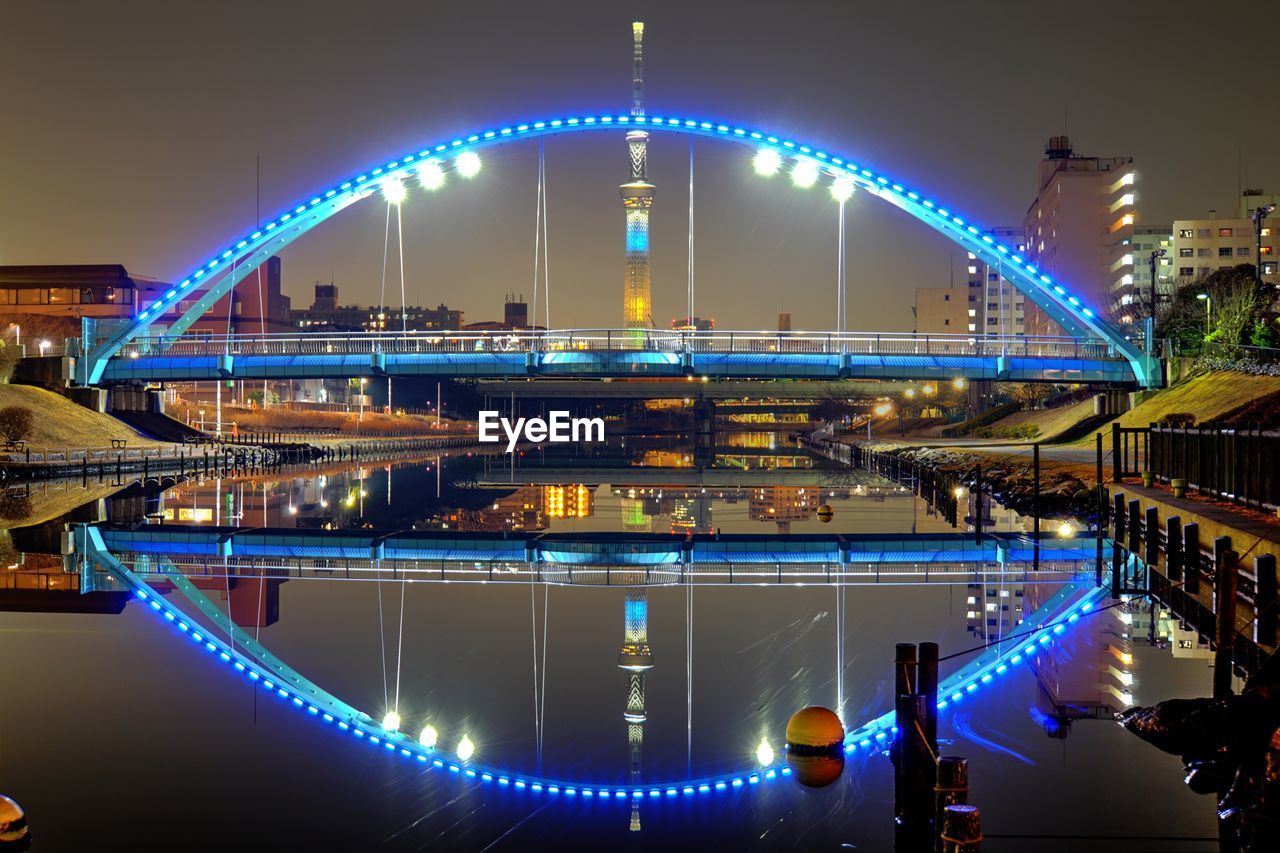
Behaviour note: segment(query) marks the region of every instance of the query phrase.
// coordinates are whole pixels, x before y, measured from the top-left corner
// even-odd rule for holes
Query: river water
[[[307,679],[379,722],[390,708],[413,739],[430,724],[442,767],[372,746],[252,682],[179,632],[132,593],[119,613],[69,612],[68,596],[6,590],[0,620],[5,676],[0,698],[0,789],[25,806],[38,850],[137,849],[578,849],[889,850],[893,844],[893,770],[883,750],[855,747],[834,784],[809,789],[783,773],[786,720],[808,704],[833,708],[850,730],[892,709],[894,643],[935,641],[943,652],[943,676],[989,649],[1015,651],[1033,613],[1065,588],[1018,559],[925,576],[919,564],[830,584],[821,570],[802,585],[758,576],[664,573],[626,563],[639,544],[672,553],[748,540],[767,543],[890,536],[910,549],[933,537],[973,537],[972,528],[953,528],[903,488],[811,459],[780,433],[723,435],[714,449],[633,437],[583,456],[467,454],[261,478],[182,484],[161,493],[126,492],[96,508],[103,528],[189,533],[215,554],[192,556],[186,546],[118,558],[150,579],[162,601],[218,637],[217,620],[199,616],[192,595],[234,615],[242,631]],[[1137,601],[1074,621],[1034,658],[940,712],[941,752],[966,756],[989,850],[1216,850],[1213,803],[1183,786],[1181,762],[1138,741],[1109,719],[1115,709],[1210,691],[1209,653],[1162,612]],[[539,580],[539,565],[433,556],[379,576],[373,561],[309,552],[254,561],[218,556],[218,538],[233,528],[284,531],[293,543],[346,531],[370,549],[369,531],[422,539],[470,537],[486,544],[554,539],[558,552],[611,547],[626,571]],[[36,553],[46,533],[13,529],[8,586],[56,586],[60,559]],[[652,665],[640,677],[619,667],[623,639],[647,643]],[[1024,520],[988,507],[994,530],[1015,542]],[[1086,568],[1067,592],[1081,596],[1093,587],[1092,545],[1077,555]],[[469,766],[506,775],[508,785],[465,775]],[[194,578],[193,594],[163,579],[166,570]],[[709,780],[709,791],[682,791],[688,780]],[[475,751],[458,761],[463,736]],[[776,754],[761,765],[762,741]]]

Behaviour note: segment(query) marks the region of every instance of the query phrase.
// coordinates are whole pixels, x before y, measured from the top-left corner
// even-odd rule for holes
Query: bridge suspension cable
[[[688,264],[687,277],[688,299],[687,310],[688,323],[692,326],[695,313],[694,247],[694,139],[691,135],[689,139],[689,195],[688,218]]]

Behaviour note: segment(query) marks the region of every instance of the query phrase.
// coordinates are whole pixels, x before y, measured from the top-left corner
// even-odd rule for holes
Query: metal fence
[[[799,353],[822,354],[996,356],[1110,359],[1121,357],[1106,341],[1060,336],[919,335],[912,333],[843,333],[825,332],[697,331],[586,329],[578,330],[487,332],[317,333],[250,335],[194,335],[135,339],[121,350],[122,357],[154,355],[301,355],[383,353],[550,352],[647,350],[677,353]]]
[[[1115,482],[1148,473],[1157,481],[1168,484],[1177,479],[1202,495],[1272,511],[1280,507],[1280,432],[1251,429],[1205,427],[1198,428],[1151,425],[1137,429],[1112,425],[1113,478]]]
[[[1269,510],[1280,506],[1280,433],[1254,429],[1171,428],[1153,425],[1148,429],[1148,468],[1162,483],[1178,478],[1201,494]]]

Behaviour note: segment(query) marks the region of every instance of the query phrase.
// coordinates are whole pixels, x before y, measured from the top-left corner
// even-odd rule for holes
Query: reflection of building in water
[[[776,523],[780,534],[789,532],[791,522],[808,520],[821,502],[820,491],[814,487],[776,486],[752,488],[750,492],[748,514],[752,520]]]
[[[1133,648],[1133,613],[1130,608],[1139,606],[1136,600],[1122,607],[1098,612],[1068,635],[1051,650],[1040,653],[1030,660],[1037,679],[1036,710],[1049,737],[1066,738],[1073,721],[1084,719],[1111,720],[1115,713],[1134,704],[1132,689],[1135,682]],[[1035,610],[1057,590],[1053,585],[1029,584],[1027,588],[1028,607]]]
[[[546,530],[553,519],[584,518],[594,515],[594,488],[581,484],[558,485],[524,485],[478,509],[459,509],[441,514],[436,520],[442,527],[476,532],[531,531]]]
[[[130,596],[127,591],[109,591],[81,590],[81,574],[77,571],[69,571],[61,555],[49,554],[21,553],[9,555],[0,572],[0,612],[83,613],[116,614],[122,612]]]
[[[969,583],[967,587],[966,612],[967,630],[978,639],[988,642],[997,641],[1015,632],[1023,617],[1024,588],[1020,583]]]
[[[647,590],[642,587],[627,589],[624,604],[624,638],[618,657],[618,666],[627,673],[627,690],[624,716],[627,726],[629,757],[629,780],[632,785],[638,784],[641,778],[643,733],[646,720],[645,699],[645,673],[653,667],[653,659],[647,636]],[[638,800],[632,799],[631,831],[640,830]]]
[[[625,497],[621,499],[621,519],[623,531],[628,533],[649,532],[651,515],[647,510],[645,498]]]
[[[541,530],[547,528],[547,516],[544,510],[542,485],[526,485],[518,488],[508,495],[495,499],[491,505],[475,510],[459,510],[458,515],[458,529],[465,531],[499,532],[504,531]]]
[[[705,496],[686,498],[674,498],[670,500],[671,505],[669,513],[671,531],[675,533],[692,532],[713,532],[712,507],[712,502],[710,498]]]
[[[671,468],[690,468],[694,466],[694,458],[692,453],[678,450],[669,450],[656,449],[644,451],[640,464],[644,467]]]
[[[583,518],[592,516],[594,511],[594,494],[591,488],[582,484],[554,485],[543,486],[542,496],[547,517],[552,519],[571,518]]]

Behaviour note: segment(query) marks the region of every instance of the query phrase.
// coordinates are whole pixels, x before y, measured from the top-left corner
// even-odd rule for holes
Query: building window
[[[1194,237],[1194,233],[1192,229],[1179,229],[1179,238],[1185,239]]]
[[[1221,257],[1228,257],[1228,258],[1233,256],[1233,251],[1232,247],[1220,247],[1218,251],[1218,256]]]
[[[1233,229],[1229,227],[1223,227],[1218,229],[1218,237],[1229,237],[1233,236]]]
[[[1250,248],[1246,246],[1241,246],[1236,248],[1236,256],[1248,256],[1250,253]]]
[[[950,301],[950,294],[944,294],[944,301]]]
[[[988,317],[987,320],[987,325],[992,326],[997,325],[999,321],[997,317]]]
[[[1273,254],[1273,247],[1269,245],[1265,245],[1260,247],[1260,253],[1264,256],[1268,256]],[[1248,252],[1247,247],[1244,253],[1247,254]]]
[[[944,318],[944,326],[949,326],[950,322],[949,318]]]
[[[1189,277],[1194,275],[1194,269],[1191,267],[1179,267],[1179,276],[1184,277]]]
[[[1262,263],[1262,275],[1275,275],[1277,272],[1277,261],[1267,261]]]
[[[1179,248],[1179,257],[1194,257],[1194,249],[1189,247]]]
[[[1197,257],[1210,257],[1210,248],[1197,248]]]
[[[1197,229],[1197,237],[1200,238],[1206,239],[1210,237],[1211,233],[1210,229],[1205,228],[1203,229]]]

